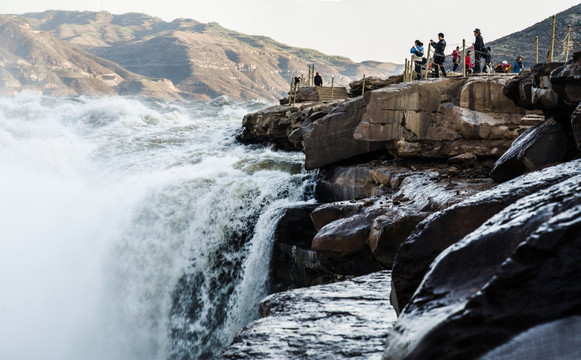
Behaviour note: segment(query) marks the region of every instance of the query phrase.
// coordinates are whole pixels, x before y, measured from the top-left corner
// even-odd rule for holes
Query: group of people
[[[516,73],[520,72],[523,68],[522,57],[518,56],[513,65],[506,68],[502,67],[502,71],[499,71],[499,66],[493,67],[492,60],[492,52],[491,48],[485,46],[480,29],[476,28],[473,32],[475,37],[475,41],[464,57],[464,61],[467,73],[481,73],[508,72],[511,70]],[[438,33],[438,43],[430,39],[430,43],[434,48],[433,67],[433,76],[438,78],[441,70],[443,77],[447,76],[446,71],[444,66],[446,41],[445,42],[443,33]],[[427,60],[424,56],[424,50],[422,41],[416,40],[410,51],[416,74],[416,79],[420,80],[422,67],[426,65]],[[452,53],[452,62],[453,64],[452,71],[456,71],[461,64],[462,56],[458,45]],[[472,52],[474,52],[474,62],[472,62]]]

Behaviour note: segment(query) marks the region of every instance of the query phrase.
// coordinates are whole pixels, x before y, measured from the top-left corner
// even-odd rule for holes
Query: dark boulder
[[[581,346],[579,346],[579,335],[581,332],[581,316],[572,316],[566,318],[535,326],[523,333],[516,336],[509,341],[483,356],[478,360],[544,360],[551,359],[572,360],[581,359]]]
[[[498,182],[502,182],[514,178],[523,174],[528,171],[535,171],[547,166],[562,162],[567,157],[569,150],[569,137],[564,127],[558,122],[553,119],[548,119],[521,134],[513,143],[511,147],[497,160],[490,174],[491,178]]]
[[[581,159],[528,174],[519,178],[501,184],[490,190],[482,192],[433,215],[427,218],[416,227],[410,236],[399,248],[394,261],[391,299],[395,309],[399,312],[405,307],[420,284],[430,265],[440,253],[473,231],[495,214],[521,198],[562,181],[569,177],[581,174]]]
[[[579,105],[574,111],[571,116],[571,125],[573,137],[578,150],[581,150],[581,105]]]
[[[310,218],[311,212],[319,205],[311,204],[286,208],[277,223],[274,235],[275,240],[270,268],[270,292],[277,292],[293,288],[301,287],[330,282],[335,276],[322,268],[315,252],[311,250],[312,239],[316,235],[316,230]]]
[[[563,63],[553,62],[555,63],[539,63],[534,65],[530,71],[523,71],[516,77],[510,80],[503,88],[503,92],[505,96],[513,101],[515,105],[522,107],[529,110],[554,110],[558,108],[560,104],[558,95],[553,88],[551,81],[551,74],[554,70],[563,66]]]
[[[553,89],[558,95],[561,101],[561,103],[568,107],[575,108],[580,101],[581,103],[581,52],[575,52],[572,59],[564,65],[553,70],[550,75],[550,79]]]
[[[581,264],[578,260],[581,256],[581,175],[576,175],[521,199],[486,221],[483,225],[443,252],[432,264],[421,285],[401,314],[397,324],[388,336],[384,359],[397,360],[441,359],[473,359],[484,354],[530,328],[543,323],[581,314],[581,284],[578,280]]]

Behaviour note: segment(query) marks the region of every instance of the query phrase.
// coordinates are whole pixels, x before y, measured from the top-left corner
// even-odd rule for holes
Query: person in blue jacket
[[[520,73],[521,70],[522,72],[523,66],[522,57],[520,56],[518,56],[513,64],[513,73]]]
[[[416,40],[415,39],[414,46],[410,49],[410,53],[414,56],[412,58],[414,62],[414,68],[416,75],[416,80],[420,80],[421,79],[421,75],[422,65],[423,65],[425,64],[424,60],[423,55],[424,50],[422,41]]]

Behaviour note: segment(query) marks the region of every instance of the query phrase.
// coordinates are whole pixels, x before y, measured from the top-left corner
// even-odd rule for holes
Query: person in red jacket
[[[468,50],[464,59],[466,67],[466,73],[468,74],[472,74],[474,65],[472,63],[471,54],[471,50]]]
[[[452,53],[453,67],[453,71],[456,71],[460,63],[461,59],[459,48],[459,46],[457,46],[455,50]]]

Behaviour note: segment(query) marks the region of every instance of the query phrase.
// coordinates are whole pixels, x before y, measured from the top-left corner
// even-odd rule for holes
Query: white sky
[[[523,29],[579,3],[571,0],[528,1],[500,0],[471,1],[453,0],[411,0],[398,1],[374,0],[180,0],[0,0],[0,14],[20,14],[26,12],[38,12],[51,9],[68,10],[108,11],[114,14],[130,12],[140,12],[170,21],[176,18],[190,18],[204,23],[215,21],[229,29],[252,35],[264,35],[291,46],[316,49],[326,54],[347,56],[355,61],[373,60],[403,63],[414,40],[418,39],[427,44],[430,39],[437,39],[437,33],[444,32],[448,45],[447,50],[451,51],[453,45],[460,44],[464,37],[469,45],[475,40],[472,33],[475,27],[481,28],[485,43]]]

